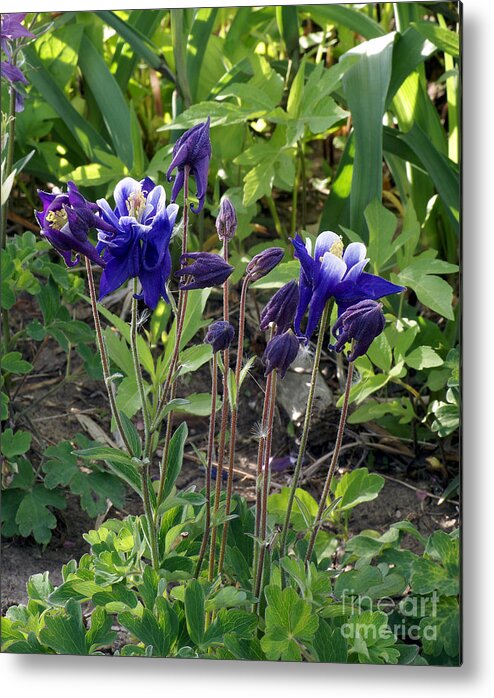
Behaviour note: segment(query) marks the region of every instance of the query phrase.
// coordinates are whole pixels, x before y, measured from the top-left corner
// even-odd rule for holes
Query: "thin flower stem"
[[[353,362],[349,362],[344,398],[341,410],[339,423],[335,446],[333,454],[323,490],[321,496],[318,511],[313,529],[311,535],[305,558],[306,564],[311,558],[318,533],[321,527],[327,500],[330,490],[331,482],[337,465],[343,437],[348,411],[350,390],[352,385],[353,369],[354,365]]]
[[[223,400],[221,417],[220,436],[216,477],[215,497],[214,506],[214,517],[216,518],[219,509],[221,494],[222,479],[225,449],[226,436],[229,405],[228,377],[229,367],[229,350],[228,348],[223,351]],[[214,575],[217,533],[217,526],[214,520],[212,529],[210,550],[209,569],[208,579],[212,582]],[[227,278],[223,285],[223,320],[229,322],[229,282]],[[228,261],[228,242],[225,238],[223,252],[225,261]]]
[[[267,513],[270,477],[270,461],[272,438],[273,423],[276,400],[276,390],[277,370],[273,370],[270,376],[272,375],[271,391],[267,427],[267,433],[263,457],[262,474],[262,480],[263,484],[262,489],[260,527],[259,533],[260,543],[260,551],[254,592],[254,596],[259,597],[262,593],[262,582],[265,556],[267,544],[266,538],[267,528]]]
[[[176,325],[175,344],[168,372],[167,378],[159,399],[155,417],[151,426],[151,431],[154,432],[158,427],[162,419],[162,413],[167,403],[168,396],[178,362],[180,351],[181,340],[185,319],[188,295],[188,291],[180,289],[179,292]],[[184,200],[183,223],[182,255],[187,252],[188,229],[189,193],[189,182],[190,168],[187,164],[184,168]]]
[[[203,538],[194,576],[197,579],[200,573],[206,550],[211,528],[211,496],[212,468],[216,415],[217,387],[218,357],[217,352],[214,351],[212,365],[212,398],[209,428],[208,445],[206,467],[206,484],[205,488],[206,494],[205,523]]]
[[[297,460],[293,475],[281,538],[280,549],[280,556],[283,557],[286,553],[286,546],[291,514],[298,484],[310,429],[312,410],[318,373],[324,338],[326,324],[332,308],[332,301],[329,301],[325,307],[321,319],[319,329],[318,339],[315,352],[306,410],[303,428]]]
[[[131,315],[130,340],[134,371],[140,397],[144,426],[144,443],[143,452],[147,457],[150,437],[150,418],[140,362],[138,349],[137,318],[137,308],[138,302],[136,297],[137,291],[137,278],[133,279],[133,291]]]
[[[86,269],[91,302],[92,311],[96,332],[97,344],[100,356],[102,366],[103,376],[109,400],[112,415],[121,438],[128,452],[132,455],[132,448],[123,428],[123,425],[116,404],[114,395],[112,390],[108,358],[102,332],[98,309],[94,280],[90,260],[85,258]]]
[[[276,205],[272,197],[273,196],[266,196],[266,200],[277,232],[280,238],[282,238],[288,245],[289,239],[287,233],[282,223],[277,210]]]
[[[172,411],[168,413],[165,437],[160,467],[160,477],[158,489],[155,514],[154,515],[154,520],[156,525],[158,514],[158,509],[162,499],[166,477],[171,434],[173,423],[173,416]],[[171,391],[170,398],[173,399],[175,392],[175,386],[174,383],[171,387]]]
[[[273,372],[271,372],[267,379],[265,393],[261,426],[261,433],[258,448],[256,476],[256,494],[255,517],[254,543],[253,554],[253,586],[255,586],[256,580],[256,574],[259,563],[259,542],[261,526],[261,510],[262,506],[261,499],[261,479],[263,471],[263,460],[265,452],[269,412],[273,380]]]
[[[229,515],[230,511],[233,486],[233,476],[235,453],[237,423],[239,395],[240,391],[240,378],[242,366],[245,323],[246,296],[250,279],[247,275],[242,283],[239,314],[238,339],[236,363],[235,375],[236,397],[231,411],[228,474],[226,495],[225,516]],[[221,575],[223,567],[228,533],[229,522],[225,521],[223,529],[218,566],[218,570]]]

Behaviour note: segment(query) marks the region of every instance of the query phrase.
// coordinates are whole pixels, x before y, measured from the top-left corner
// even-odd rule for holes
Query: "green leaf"
[[[141,439],[137,430],[137,429],[131,420],[124,412],[120,412],[120,416],[124,433],[130,445],[132,453],[135,457],[140,458],[141,454],[142,446]]]
[[[366,243],[367,235],[364,224],[364,212],[369,203],[376,199],[380,201],[382,196],[383,118],[386,102],[386,98],[391,76],[394,34],[391,33],[359,45],[350,51],[348,55],[361,54],[360,60],[347,71],[343,77],[344,92],[351,112],[354,130],[355,151],[350,210],[350,226]],[[361,176],[362,171],[366,171],[366,177]]]
[[[86,634],[86,645],[88,650],[88,654],[93,654],[98,648],[111,646],[116,638],[117,634],[113,629],[112,631],[113,617],[107,614],[103,608],[98,607],[93,610],[91,617],[91,623],[90,628]]]
[[[159,615],[155,616],[152,611],[147,608],[144,609],[141,618],[137,618],[132,613],[123,613],[118,616],[120,623],[138,638],[146,646],[151,646],[153,649],[153,656],[165,657],[169,655],[171,646],[176,636],[176,630],[172,619],[174,614],[173,610],[165,610],[165,605]],[[170,605],[165,601],[166,607]]]
[[[83,34],[79,56],[79,65],[100,109],[102,116],[111,138],[117,155],[126,165],[130,169],[133,164],[133,154],[129,108],[117,82],[109,70],[103,58],[87,35]]]
[[[186,422],[182,422],[174,433],[170,441],[168,461],[167,460],[165,480],[163,491],[163,500],[169,496],[182,468],[185,443],[188,435],[188,428]]]
[[[204,593],[200,583],[194,579],[187,585],[185,592],[185,613],[188,633],[193,642],[199,647],[203,644],[205,629],[205,602]]]
[[[341,24],[351,30],[351,31],[368,39],[378,37],[385,33],[383,29],[378,23],[363,12],[348,6],[340,4],[327,4],[325,5],[305,5],[304,10],[310,14],[319,24],[323,25],[329,23],[336,26]]]
[[[444,363],[442,358],[429,346],[420,346],[415,349],[405,357],[405,363],[416,370],[420,370],[440,366]]]
[[[402,284],[411,288],[415,291],[420,302],[427,307],[448,319],[453,320],[454,316],[452,307],[453,289],[447,282],[434,274],[435,269],[439,273],[452,273],[458,270],[457,265],[451,265],[427,257],[423,254],[417,257],[404,269],[399,273],[398,278]]]
[[[459,605],[456,598],[448,597],[440,599],[438,604],[433,610],[431,615],[428,615],[421,620],[419,625],[423,651],[426,655],[437,656],[444,650],[448,656],[454,658],[459,656],[460,650],[460,620]]]
[[[460,50],[459,37],[458,33],[445,28],[441,27],[436,24],[429,21],[416,21],[411,23],[411,26],[419,32],[439,49],[449,54],[454,57],[458,57]]]
[[[319,620],[319,627],[314,637],[312,644],[316,652],[318,661],[320,662],[343,663],[347,663],[347,644],[341,632],[340,628],[331,627],[324,619]]]
[[[179,360],[180,370],[180,376],[190,372],[194,372],[212,358],[212,349],[210,344],[198,344],[188,347],[180,352]]]
[[[46,544],[51,540],[51,530],[55,528],[57,524],[57,519],[49,508],[66,509],[67,503],[63,495],[56,491],[49,491],[42,485],[35,485],[33,489],[26,494],[19,506],[15,519],[17,525],[22,536],[26,537],[32,534],[37,543]]]
[[[342,497],[337,507],[337,511],[347,511],[364,502],[371,501],[376,498],[384,485],[384,478],[375,473],[369,473],[368,468],[360,468],[344,474],[341,479],[337,482],[334,492],[335,498]]]
[[[379,271],[393,254],[392,242],[397,223],[397,220],[394,214],[383,206],[379,200],[375,199],[366,207],[364,214],[368,227],[369,233],[368,256],[371,260],[375,270]]]
[[[204,61],[204,57],[216,18],[218,10],[218,8],[201,8],[196,10],[193,23],[187,41],[186,69],[187,79],[191,95],[194,101],[196,100],[201,70]]]
[[[22,358],[22,356],[20,352],[15,351],[4,354],[1,359],[1,369],[6,372],[18,374],[24,374],[28,373],[33,369],[32,364]]]
[[[400,654],[394,646],[397,641],[389,627],[386,613],[366,611],[357,615],[352,615],[341,630],[348,641],[349,655],[355,655],[360,663],[385,664],[397,664]]]
[[[80,115],[67,98],[63,91],[54,80],[37,54],[33,46],[24,46],[23,51],[26,57],[26,76],[42,96],[54,109],[70,130],[88,158],[92,161],[98,160],[97,149],[108,152],[109,148],[106,142],[84,117]]]
[[[173,410],[174,412],[185,413],[200,416],[209,416],[211,413],[211,395],[208,393],[193,393],[188,395],[185,401],[174,405]],[[216,405],[218,411],[221,407],[221,400],[218,399]]]
[[[265,587],[265,594],[268,605],[266,611],[266,632],[261,641],[261,647],[269,660],[300,661],[301,657],[299,642],[304,643],[311,641],[318,628],[319,620],[312,610],[311,604],[299,598],[296,591],[290,587],[283,590],[273,585]]]
[[[14,458],[16,456],[24,454],[29,450],[31,443],[31,433],[20,430],[18,430],[14,433],[11,427],[3,431],[1,441],[1,451],[5,458],[10,459]]]
[[[80,604],[76,601],[71,599],[67,603],[64,609],[51,611],[45,615],[44,621],[45,625],[40,631],[39,635],[42,642],[59,654],[87,655],[88,649],[86,642],[86,635],[82,617],[82,610]]]

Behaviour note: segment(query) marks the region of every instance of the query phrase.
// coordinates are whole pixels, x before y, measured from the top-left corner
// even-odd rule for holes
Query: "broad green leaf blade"
[[[343,77],[344,92],[352,115],[355,143],[355,152],[350,209],[350,226],[366,243],[367,237],[363,213],[366,207],[373,199],[381,200],[382,192],[382,167],[383,151],[382,146],[383,116],[391,75],[394,32],[357,46],[350,53],[362,54],[360,60],[347,71]]]
[[[83,35],[81,42],[81,48],[79,56],[79,65],[98,105],[114,146],[115,152],[128,168],[132,168],[133,162],[133,152],[131,132],[130,114],[128,106],[117,82],[109,70],[103,58],[87,35]]]
[[[318,23],[322,24],[329,23],[337,25],[341,24],[356,33],[368,39],[376,38],[385,34],[385,30],[381,26],[362,11],[340,4],[315,5],[303,5],[304,11],[309,13]]]
[[[216,18],[218,12],[218,8],[202,8],[197,10],[194,19],[187,42],[186,69],[186,74],[191,95],[194,101],[196,99],[201,69],[208,44]]]
[[[454,57],[458,57],[460,52],[459,35],[455,32],[428,21],[417,21],[412,23],[412,27],[422,34],[427,39],[440,49]]]
[[[61,88],[57,85],[32,46],[26,46],[23,50],[27,60],[26,65],[26,76],[38,91],[57,113],[69,128],[87,156],[92,161],[100,161],[97,153],[98,149],[104,152],[109,152],[110,148],[106,142],[84,117],[80,115],[72,105]]]
[[[185,613],[187,626],[187,630],[191,639],[199,648],[203,643],[205,630],[205,599],[203,590],[199,582],[195,579],[190,582],[185,591]]]

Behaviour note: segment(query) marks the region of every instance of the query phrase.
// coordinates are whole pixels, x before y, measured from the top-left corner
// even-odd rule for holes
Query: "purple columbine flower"
[[[171,270],[171,258],[169,246],[178,209],[176,204],[166,205],[166,194],[163,186],[158,186],[148,177],[139,182],[127,176],[116,185],[114,192],[115,207],[113,211],[105,199],[98,200],[104,220],[109,229],[100,227],[98,250],[103,250],[106,266],[100,281],[100,299],[117,289],[130,278],[138,277],[142,286],[142,292],[137,298],[143,298],[149,309],[155,309],[161,296],[168,302],[166,286]]]
[[[219,213],[216,219],[216,227],[218,236],[220,240],[225,241],[225,240],[230,241],[234,236],[238,225],[238,221],[236,211],[233,205],[228,197],[224,196],[221,201]]]
[[[199,201],[197,209],[191,204],[190,208],[197,215],[203,208],[207,187],[209,164],[211,156],[210,127],[210,118],[206,122],[198,124],[184,133],[176,142],[173,149],[172,160],[166,174],[169,182],[173,180],[172,171],[177,168],[178,172],[173,185],[171,201],[175,202],[184,185],[184,174],[185,166],[190,167],[190,174],[194,177],[196,184],[196,195]]]
[[[179,283],[179,288],[186,291],[190,290],[207,288],[222,285],[234,270],[234,267],[227,263],[222,256],[213,253],[201,252],[189,252],[182,255],[180,259],[182,268],[174,273],[176,277],[186,277]],[[187,265],[187,260],[192,260],[192,264]]]
[[[381,334],[385,326],[385,320],[381,304],[373,300],[363,300],[349,307],[342,313],[333,326],[332,333],[338,339],[335,345],[329,346],[337,352],[341,352],[347,342],[354,342],[353,349],[347,358],[350,362],[366,353],[374,339]]]
[[[294,280],[292,280],[277,291],[268,302],[261,312],[260,330],[268,330],[269,325],[273,322],[276,326],[276,334],[280,334],[286,331],[292,325],[299,299],[298,283]]]
[[[101,266],[105,266],[99,252],[88,239],[89,228],[102,228],[110,230],[114,230],[99,217],[100,209],[95,203],[89,202],[83,197],[74,183],[68,182],[67,193],[55,194],[37,190],[43,206],[43,211],[34,211],[42,234],[65,260],[67,266],[72,267],[78,263],[80,253]],[[72,255],[75,251],[76,257],[72,261]]]
[[[220,320],[209,325],[204,341],[212,346],[213,352],[223,351],[229,347],[234,339],[235,333],[234,327],[229,322]]]
[[[281,248],[274,247],[266,249],[254,256],[247,266],[246,273],[250,280],[253,281],[260,279],[266,275],[280,263],[284,255],[284,250]]]
[[[291,329],[282,334],[274,336],[268,343],[262,358],[266,368],[264,376],[267,377],[276,368],[279,372],[282,379],[285,376],[286,372],[297,356],[299,348],[299,341]]]
[[[24,27],[22,23],[27,13],[11,13],[7,14],[2,14],[0,24],[0,38],[1,48],[10,59],[11,53],[10,41],[23,37],[35,38],[34,34]]]
[[[309,245],[305,246],[298,233],[292,241],[295,249],[295,257],[299,259],[301,265],[300,276],[300,298],[295,320],[295,331],[300,335],[300,323],[308,307],[309,309],[308,320],[304,336],[309,340],[317,326],[327,301],[334,296],[340,313],[361,300],[377,300],[381,297],[396,293],[402,292],[406,289],[382,278],[363,271],[368,261],[365,245],[357,242],[349,244],[345,250],[340,236],[326,230],[317,237],[313,257]]]

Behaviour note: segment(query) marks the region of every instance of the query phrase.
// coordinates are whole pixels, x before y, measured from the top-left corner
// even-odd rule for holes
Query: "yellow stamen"
[[[46,215],[46,220],[50,223],[52,228],[59,230],[66,224],[68,219],[66,211],[64,209],[60,209],[55,211],[49,211]]]
[[[330,249],[330,253],[341,259],[343,257],[343,253],[344,247],[342,240],[340,239],[334,243]]]
[[[138,191],[131,194],[128,198],[126,204],[129,216],[132,216],[136,218],[136,220],[140,222],[141,218],[146,206],[146,198],[142,192],[143,191]]]

